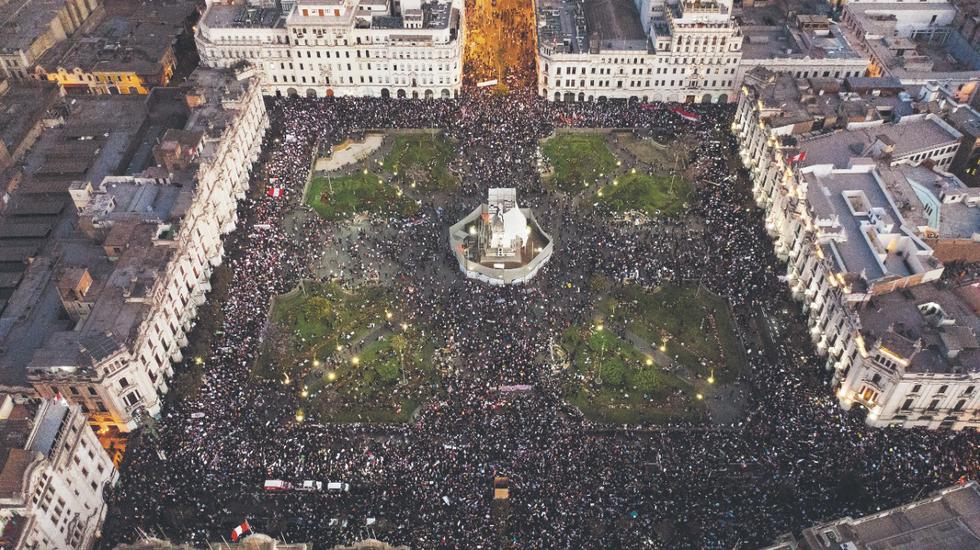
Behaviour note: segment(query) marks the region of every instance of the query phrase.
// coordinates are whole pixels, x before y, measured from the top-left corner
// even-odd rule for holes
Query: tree
[[[660,384],[658,373],[656,372],[657,366],[642,366],[637,370],[631,371],[628,376],[630,386],[635,386],[637,390],[642,393],[650,393],[657,389]]]
[[[321,296],[313,296],[308,299],[304,306],[304,316],[308,322],[317,322],[322,323],[328,326],[332,324],[334,317],[334,310],[333,303],[328,299]]]
[[[405,367],[404,360],[404,354],[408,347],[408,341],[403,334],[396,334],[391,337],[390,343],[398,358],[398,364],[404,376]]]
[[[374,369],[383,383],[388,383],[392,382],[398,378],[400,369],[395,358],[391,358],[386,360],[381,361]]]
[[[626,366],[619,357],[613,356],[604,360],[600,366],[599,371],[604,384],[616,387],[622,385],[624,381],[626,373]]]

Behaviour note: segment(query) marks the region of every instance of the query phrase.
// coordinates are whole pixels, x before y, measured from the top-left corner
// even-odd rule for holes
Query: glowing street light
[[[337,376],[335,372],[331,371],[327,373],[327,377],[328,381],[332,382],[336,380]]]
[[[710,384],[714,384],[715,380],[715,379],[713,375],[713,369],[707,379],[707,382]]]
[[[296,412],[295,417],[296,421],[300,423],[304,421],[305,417],[305,413],[301,409]]]
[[[308,388],[307,386],[304,386],[301,392],[301,397],[305,398],[308,397],[309,393]]]
[[[704,397],[702,393],[697,393],[696,396],[697,400],[703,400]]]
[[[320,362],[318,359],[314,359],[312,363],[314,367],[319,367],[321,363]]]
[[[646,366],[653,366],[654,362],[652,358],[651,357],[647,357],[645,361]]]
[[[351,363],[356,366],[359,364],[360,360],[360,358],[356,355],[351,358]]]
[[[195,357],[194,361],[196,365],[202,365],[203,363],[204,362],[202,357],[198,356],[196,357]]]

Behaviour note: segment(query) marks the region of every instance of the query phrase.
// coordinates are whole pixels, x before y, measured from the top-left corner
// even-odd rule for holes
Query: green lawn
[[[329,220],[340,220],[362,213],[366,214],[404,216],[413,214],[418,210],[415,202],[400,194],[398,188],[383,181],[381,177],[371,173],[357,172],[353,174],[328,178],[319,176],[312,179],[308,188],[305,202],[313,207],[318,214]]]
[[[344,422],[352,421],[395,422],[405,421],[418,405],[434,393],[439,375],[433,364],[433,347],[415,327],[400,324],[396,312],[401,309],[391,294],[380,287],[368,286],[348,290],[332,283],[319,284],[306,281],[295,291],[277,298],[272,309],[269,330],[254,371],[257,377],[282,383],[285,390],[299,393],[305,417],[319,421]]]
[[[683,210],[687,197],[691,190],[691,185],[683,178],[673,178],[666,176],[652,176],[642,173],[631,173],[617,178],[614,183],[607,184],[600,189],[598,200],[609,207],[612,211],[620,214],[632,211],[638,211],[652,217],[660,215],[673,215]]]
[[[370,325],[384,322],[386,309],[390,307],[392,298],[379,287],[362,287],[352,290],[346,290],[333,283],[319,284],[304,281],[301,287],[287,294],[276,298],[271,315],[270,336],[263,348],[257,366],[257,375],[266,378],[280,380],[287,375],[293,379],[301,378],[314,360],[325,361],[337,352],[337,346],[360,338],[371,331]]]
[[[617,292],[611,299],[604,301],[600,307],[607,314],[614,314],[617,319],[623,319],[628,330],[645,341],[655,346],[664,346],[664,353],[680,362],[684,366],[707,377],[713,372],[719,381],[730,381],[745,368],[733,321],[725,301],[705,291],[698,292],[696,287],[664,286],[651,293],[637,287],[629,286]]]
[[[392,151],[383,159],[383,167],[386,172],[393,175],[400,183],[410,186],[414,183],[420,189],[431,191],[449,191],[459,187],[459,179],[450,171],[449,167],[455,155],[455,148],[452,142],[442,134],[414,133],[410,134],[396,134],[392,141]]]
[[[584,189],[586,185],[595,185],[601,174],[608,175],[616,168],[616,159],[605,142],[605,133],[560,133],[545,141],[542,146],[542,154],[554,169],[553,182],[554,187],[565,192],[576,193]]]
[[[701,421],[705,416],[704,407],[694,399],[694,390],[690,385],[657,364],[607,327],[599,329],[598,325],[591,327],[572,327],[563,334],[561,341],[576,376],[566,385],[566,398],[591,419],[611,423],[658,423],[673,420]]]

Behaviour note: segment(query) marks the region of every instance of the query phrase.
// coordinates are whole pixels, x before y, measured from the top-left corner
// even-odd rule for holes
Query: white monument
[[[540,229],[530,209],[518,207],[516,188],[491,188],[488,193],[487,203],[476,208],[467,216],[450,228],[450,243],[462,270],[468,277],[483,280],[492,284],[511,284],[524,282],[532,278],[550,257],[553,249],[552,239]]]

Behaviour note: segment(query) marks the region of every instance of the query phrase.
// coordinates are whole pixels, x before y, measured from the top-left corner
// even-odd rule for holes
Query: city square
[[[171,404],[153,436],[145,434],[130,449],[106,528],[109,540],[127,540],[137,527],[176,540],[211,541],[247,517],[252,528],[290,539],[341,541],[371,537],[417,547],[722,547],[761,543],[824,516],[860,512],[909,499],[924,488],[946,486],[977,467],[973,435],[871,429],[835,405],[789,298],[776,278],[777,266],[742,177],[731,171],[730,107],[702,107],[694,123],[665,108],[641,109],[617,103],[563,106],[524,95],[487,92],[448,102],[424,103],[354,99],[278,101],[271,107],[273,126],[243,214],[243,227],[228,246],[232,283],[220,301],[224,322],[213,334],[195,335],[211,341],[200,390]],[[539,184],[538,142],[569,119],[582,128],[657,129],[698,143],[681,162],[691,190],[681,215],[649,212],[641,224],[596,206],[596,184],[556,194]],[[385,149],[346,168],[355,175],[367,170],[419,205],[409,214],[358,201],[348,221],[326,221],[302,201],[315,145],[342,142],[363,128],[418,127],[419,121],[451,138],[459,190],[449,194],[400,180],[384,167]],[[496,286],[466,279],[455,266],[445,230],[498,182],[513,186],[556,240],[555,254],[539,275],[522,286]],[[293,294],[318,296],[325,284],[331,293],[364,293],[355,309],[365,316],[337,334],[299,328],[318,352],[296,354],[273,342],[273,375],[253,377],[254,359],[268,355],[265,327],[271,302]],[[264,479],[320,479],[350,482],[350,493],[262,493]],[[496,473],[510,477],[510,498],[502,508],[489,497]],[[433,372],[419,373],[414,358],[400,361],[392,339],[403,334],[397,349],[415,349]],[[611,163],[628,176],[640,164],[622,156]],[[343,325],[348,307],[333,303],[333,313]],[[659,309],[650,301],[665,292],[674,297]],[[777,339],[764,328],[773,319],[784,333]],[[285,190],[278,198],[265,193],[271,184]],[[378,369],[380,352],[394,365]],[[347,392],[346,379],[364,393]],[[304,317],[316,312],[296,305]]]
[[[980,1],[672,0],[94,0],[0,0],[0,336],[0,547],[16,550],[129,550],[710,549],[810,550],[879,548],[980,549]]]

